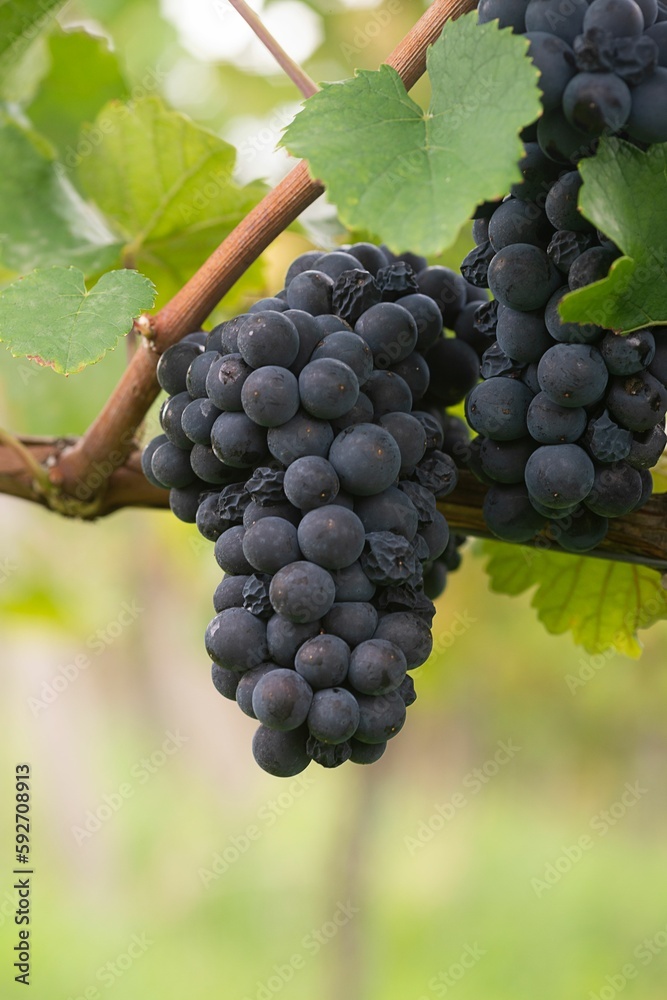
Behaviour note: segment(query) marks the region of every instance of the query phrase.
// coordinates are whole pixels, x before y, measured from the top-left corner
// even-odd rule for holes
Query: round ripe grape
[[[323,359],[334,359],[344,363],[350,367],[356,375],[359,386],[363,385],[373,371],[373,356],[367,343],[357,334],[350,331],[342,330],[330,334],[325,338],[317,343],[311,355],[311,362]]]
[[[206,380],[206,389],[209,399],[221,410],[233,412],[239,412],[243,409],[241,396],[243,385],[252,370],[238,353],[226,355],[215,361],[209,370]]]
[[[548,218],[555,229],[577,232],[586,232],[592,229],[591,224],[583,217],[578,208],[579,192],[583,182],[581,175],[576,169],[562,175],[559,179],[550,189],[545,202],[545,211]]]
[[[202,496],[208,491],[208,485],[199,479],[192,484],[182,489],[171,489],[169,493],[169,505],[172,512],[178,519],[188,523],[195,523]]]
[[[308,270],[312,270],[316,261],[323,255],[319,249],[312,251],[308,251],[298,256],[290,265],[286,273],[285,280],[285,287],[288,287],[292,280],[298,275]]]
[[[307,270],[295,276],[287,287],[287,300],[290,310],[294,309],[304,311],[315,317],[331,313],[334,282],[331,277],[317,270]]]
[[[168,398],[164,402],[160,410],[160,422],[162,429],[170,442],[177,447],[184,450],[190,450],[193,443],[186,434],[182,426],[182,419],[184,411],[191,401],[190,393],[184,392]]]
[[[292,372],[297,376],[310,359],[314,349],[321,339],[321,333],[314,317],[301,310],[288,309],[285,314],[296,327],[299,337],[299,351],[295,360],[289,367]]]
[[[423,398],[426,394],[431,381],[431,373],[425,359],[414,350],[404,361],[400,361],[388,370],[401,377],[407,385],[414,402]],[[471,304],[476,310],[477,304],[473,301]]]
[[[644,29],[644,18],[641,9],[634,0],[594,0],[585,12],[583,27],[584,31],[589,31],[594,28],[603,29],[615,38],[638,36],[642,34]]]
[[[407,666],[406,659],[401,649],[392,642],[382,639],[371,639],[359,644],[351,653],[348,675],[349,682],[361,693],[375,696],[387,694],[397,689],[405,677]]]
[[[489,237],[492,247],[492,254],[516,243],[528,244],[546,249],[552,235],[552,229],[543,211],[536,204],[515,198],[507,198],[495,211],[489,222]]]
[[[351,565],[358,560],[364,547],[365,533],[363,524],[354,512],[338,505],[326,505],[313,510],[305,514],[298,527],[298,542],[304,557],[310,561],[331,570],[339,570]]]
[[[571,44],[578,35],[582,33],[586,8],[586,4],[579,2],[565,4],[562,0],[530,0],[526,9],[525,18],[527,32],[546,32],[556,35]]]
[[[432,346],[442,336],[443,326],[442,315],[436,303],[429,296],[419,293],[401,297],[400,305],[410,313],[415,321],[418,333],[416,346],[416,350],[422,352]]]
[[[385,369],[409,356],[416,348],[418,336],[417,324],[411,313],[398,303],[384,302],[373,306],[364,312],[355,325],[355,332],[365,340],[371,350],[376,368]]]
[[[203,351],[201,346],[192,342],[179,342],[166,350],[159,358],[156,371],[159,384],[164,391],[173,396],[187,389],[186,379],[188,370],[193,360],[201,355]]]
[[[177,447],[168,440],[156,448],[151,457],[151,469],[153,477],[162,487],[183,489],[193,483],[196,477],[191,464],[190,453]]]
[[[243,413],[232,413],[224,412],[216,419],[211,432],[211,446],[216,457],[226,465],[236,469],[241,469],[257,467],[266,456],[267,450],[266,431],[251,420]]]
[[[242,608],[243,604],[243,590],[246,582],[250,579],[249,575],[230,576],[225,575],[215,590],[213,600],[214,610],[218,613],[231,608]]]
[[[276,663],[265,663],[251,669],[243,674],[238,681],[235,698],[238,705],[242,712],[251,718],[256,719],[256,716],[252,707],[252,699],[255,688],[261,678],[273,670],[278,669]]]
[[[538,377],[541,388],[553,402],[566,407],[582,407],[596,402],[601,399],[605,392],[609,378],[607,369],[601,354],[597,348],[583,344],[560,343],[549,349],[543,356],[538,365]]]
[[[335,585],[330,573],[323,568],[311,562],[298,561],[284,567],[275,574],[270,585],[270,597],[273,608],[279,614],[293,622],[300,624],[314,622],[321,618],[330,610],[335,598]]]
[[[360,711],[360,718],[359,725],[355,733],[355,740],[367,744],[382,744],[399,733],[405,723],[406,715],[406,707],[399,693],[395,691],[386,695],[376,696],[369,696],[361,694],[356,696]]]
[[[552,444],[575,443],[582,435],[586,428],[588,418],[585,410],[581,407],[564,407],[556,403],[544,392],[540,392],[531,402],[528,410],[527,419],[528,431],[533,439],[542,444]]]
[[[236,696],[236,691],[239,683],[240,675],[231,670],[221,667],[214,663],[212,666],[211,675],[213,684],[217,691],[224,697],[229,700],[235,700]]]
[[[483,24],[498,19],[500,28],[511,27],[516,34],[522,34],[525,30],[525,16],[527,0],[480,0],[478,7],[478,23]]]
[[[291,462],[286,471],[283,486],[287,499],[296,507],[306,512],[331,503],[337,496],[340,486],[337,474],[328,460],[317,455],[308,455]]]
[[[373,637],[377,627],[378,615],[373,605],[367,602],[345,602],[334,604],[323,620],[323,626],[331,635],[339,638],[352,648]]]
[[[323,358],[308,363],[299,375],[298,388],[303,408],[313,416],[322,419],[328,420],[343,416],[347,412],[355,405],[359,394],[359,383],[353,370],[344,362],[331,358]]]
[[[522,311],[532,311],[544,307],[553,293],[560,285],[559,273],[543,250],[528,243],[515,243],[499,251],[492,260],[489,269],[489,286],[495,298],[504,306]]]
[[[244,382],[241,393],[242,406],[246,414],[254,423],[267,428],[280,426],[290,420],[299,410],[299,392],[297,378],[287,369],[273,365],[259,368],[252,372]]]
[[[252,750],[255,761],[266,772],[277,777],[291,777],[303,771],[312,761],[306,751],[307,729],[305,728],[289,732],[279,732],[261,725],[255,732],[252,743]]]
[[[309,639],[300,646],[294,658],[294,668],[309,684],[314,691],[335,687],[344,682],[347,676],[350,656],[350,648],[344,640],[336,635],[322,634]]]
[[[291,668],[295,665],[295,659],[298,649],[308,640],[318,635],[320,630],[320,621],[299,624],[292,622],[278,614],[274,614],[267,622],[267,644],[271,659],[282,667]]]
[[[450,535],[449,526],[447,520],[441,512],[436,510],[434,517],[432,522],[421,529],[420,534],[428,547],[428,561],[432,561],[440,557],[444,552],[449,541]]]
[[[662,423],[667,412],[667,390],[664,385],[647,372],[641,372],[626,378],[612,378],[608,396],[608,407],[611,414],[620,424],[635,432],[645,432]]]
[[[213,425],[222,411],[208,398],[199,398],[188,403],[183,412],[181,420],[182,430],[191,443],[206,445],[210,445],[210,436]]]
[[[364,602],[372,600],[376,592],[376,586],[368,579],[361,566],[360,562],[356,562],[350,566],[332,573],[335,586],[335,598],[337,602]]]
[[[565,88],[576,71],[574,54],[567,42],[553,34],[543,31],[536,31],[525,34],[531,43],[527,53],[540,72],[539,84],[542,91],[542,102],[545,110],[550,111],[560,107]]]
[[[252,500],[245,509],[243,515],[243,526],[247,529],[262,519],[270,517],[279,517],[287,520],[295,526],[300,522],[301,516],[300,511],[289,503],[285,503],[266,505],[262,505]]]
[[[267,673],[258,680],[252,695],[252,707],[256,717],[262,724],[272,729],[284,732],[296,729],[304,723],[307,717],[313,697],[312,689],[302,676],[292,669],[278,668]]]
[[[284,314],[270,311],[249,315],[240,327],[238,335],[238,351],[249,366],[255,369],[270,365],[275,365],[287,368],[295,361],[300,347],[299,335],[295,326]]]
[[[596,137],[608,130],[616,132],[622,128],[630,116],[632,105],[632,96],[628,85],[614,73],[579,73],[568,83],[563,96],[563,109],[568,122],[587,136]]]
[[[442,338],[426,353],[426,359],[431,375],[429,395],[445,408],[458,404],[475,385],[479,379],[480,369],[479,357],[470,345],[456,338]]]
[[[667,142],[667,68],[661,66],[657,68],[650,78],[633,89],[632,96],[632,107],[627,126],[627,130],[633,138],[648,144]]]
[[[515,485],[494,485],[488,490],[483,503],[483,513],[485,522],[493,534],[501,540],[520,543],[530,541],[544,525],[544,519],[533,507],[529,499],[527,491],[523,484]]]
[[[502,377],[492,378],[476,386],[467,398],[466,413],[469,424],[478,433],[495,440],[506,441],[524,437],[527,432],[526,417],[533,394],[529,388],[518,380]]]
[[[504,308],[498,318],[496,333],[498,343],[503,351],[513,360],[521,364],[528,364],[538,361],[544,352],[554,344],[545,324],[543,311],[535,312],[522,312],[512,309]]]
[[[222,355],[217,352],[206,351],[192,361],[188,369],[186,380],[186,384],[187,390],[191,398],[202,398],[207,395],[206,386],[207,375],[214,362],[220,359]]]
[[[619,255],[617,251],[600,246],[595,246],[586,250],[573,262],[568,275],[568,282],[570,290],[575,290],[603,279],[608,275],[610,267]]]
[[[327,275],[335,281],[346,271],[355,270],[359,270],[359,263],[356,257],[344,251],[335,251],[321,254],[314,264],[312,268]]]
[[[286,565],[300,560],[302,556],[297,539],[297,530],[293,524],[281,517],[270,516],[257,521],[245,531],[243,538],[243,552],[250,565],[258,572],[273,574]]]
[[[337,474],[343,489],[354,495],[368,496],[383,492],[397,480],[401,465],[401,457],[399,448],[391,434],[382,428],[372,424],[358,424],[340,433],[332,443],[329,453],[329,459]]]
[[[351,752],[350,761],[359,765],[368,765],[377,762],[383,755],[386,749],[387,743],[383,742],[372,744],[363,743],[359,740],[352,738],[349,742]]]
[[[360,713],[359,706],[353,694],[345,689],[335,687],[317,691],[314,695],[308,716],[307,723],[310,733],[317,739],[325,743],[337,745],[346,741],[353,735],[359,724]]]
[[[416,508],[406,493],[392,486],[381,493],[370,497],[359,497],[355,503],[355,512],[361,521],[366,533],[382,531],[388,531],[401,535],[410,541],[414,538],[418,530],[419,518]]]
[[[237,481],[239,477],[238,470],[224,464],[214,453],[213,449],[205,445],[195,444],[190,453],[190,462],[193,470],[198,477],[205,482],[212,485],[223,486]]]
[[[545,445],[537,449],[529,459],[526,468],[526,485],[531,496],[543,505],[557,509],[574,505],[586,499],[592,489],[595,475],[595,469],[592,461],[582,448],[574,444]]]
[[[629,513],[636,508],[642,496],[643,486],[640,472],[632,467],[626,462],[619,462],[612,465],[605,464],[596,468],[593,486],[586,500],[587,509],[602,517],[618,517]]]
[[[649,329],[641,329],[624,336],[619,335],[609,332],[604,338],[600,346],[600,350],[609,371],[612,375],[625,376],[637,373],[650,366],[655,356],[656,351],[655,338]]]
[[[221,569],[226,573],[235,575],[250,574],[254,571],[254,567],[248,562],[243,551],[243,542],[246,530],[241,526],[235,526],[228,529],[217,538],[215,545],[214,554],[217,562]]]
[[[269,429],[267,439],[268,447],[271,454],[286,467],[299,458],[310,455],[327,456],[330,446],[334,439],[334,433],[329,423],[315,418],[304,411],[299,411],[290,421],[278,428]]]
[[[388,266],[389,260],[382,248],[367,242],[358,242],[347,248],[346,252],[356,258],[368,272],[375,276],[380,269]]]
[[[364,385],[364,393],[370,401],[373,408],[373,415],[376,420],[389,412],[402,412],[409,413],[412,407],[413,401],[409,387],[403,378],[391,371],[383,370],[375,370]]]
[[[142,470],[147,480],[153,485],[159,488],[163,488],[161,483],[155,476],[152,470],[152,458],[157,449],[163,444],[168,442],[167,434],[160,434],[152,439],[143,450],[141,457]]]
[[[550,524],[552,534],[562,548],[566,551],[574,553],[582,553],[590,551],[603,541],[607,534],[609,523],[607,518],[599,516],[585,509],[580,511],[565,524],[558,522]]]
[[[208,625],[205,638],[206,648],[211,660],[220,666],[241,673],[268,660],[268,650],[266,644],[266,624],[242,608],[229,608],[217,614]]]
[[[379,622],[373,638],[389,641],[401,649],[405,657],[408,671],[414,669],[426,662],[431,654],[433,647],[433,638],[430,628],[418,615],[408,612],[397,612],[384,615]]]
[[[440,311],[444,326],[448,329],[453,329],[459,313],[467,301],[466,283],[461,275],[446,267],[436,265],[427,267],[418,273],[417,278],[420,292],[434,300]]]
[[[665,16],[648,30],[646,34],[654,40],[658,46],[659,51],[658,60],[659,67],[667,67],[667,28],[665,25],[667,18],[667,10]]]
[[[392,412],[384,415],[378,420],[378,424],[390,433],[398,445],[401,456],[401,464],[400,473],[409,474],[422,459],[426,451],[426,433],[419,420],[409,414],[401,412]]]
[[[647,29],[654,25],[657,19],[659,10],[658,5],[658,0],[634,0],[641,9],[644,21],[644,28]]]
[[[356,424],[372,422],[374,415],[373,405],[366,393],[360,392],[354,406],[345,414],[341,417],[331,421],[332,428],[337,433]]]
[[[536,447],[535,443],[531,437],[527,437],[507,442],[499,442],[486,438],[481,443],[479,455],[483,472],[493,481],[510,485],[523,482],[526,462]]]

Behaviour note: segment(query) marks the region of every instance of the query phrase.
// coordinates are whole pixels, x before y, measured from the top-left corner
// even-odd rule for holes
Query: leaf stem
[[[10,449],[18,455],[26,469],[31,475],[35,492],[45,497],[53,492],[53,487],[46,470],[34,456],[31,450],[17,437],[4,429],[0,428],[0,446],[4,446]]]
[[[257,13],[243,0],[228,0],[251,28],[254,33],[275,59],[278,64],[306,98],[310,97],[317,92],[319,88],[303,69],[292,59],[266,27]]]

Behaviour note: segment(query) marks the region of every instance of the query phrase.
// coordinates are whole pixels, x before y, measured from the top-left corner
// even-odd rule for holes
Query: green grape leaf
[[[424,112],[408,95],[396,71],[385,65],[378,71],[361,71],[353,78],[337,84],[327,84],[309,100],[284,133],[283,143],[291,153],[308,159],[312,175],[322,180],[345,225],[374,233],[394,250],[436,254],[450,246],[479,203],[501,198],[520,177],[518,163],[524,151],[518,132],[541,113],[538,72],[526,55],[528,41],[507,29],[499,30],[496,22],[478,26],[476,12],[447,23],[441,36],[429,50],[426,62],[433,92],[428,112]]]
[[[126,98],[128,89],[119,68],[116,55],[110,51],[106,40],[80,30],[52,35],[47,41],[51,64],[49,72],[43,79],[34,100],[27,109],[27,114],[36,129],[53,142],[65,164],[77,155],[77,142],[82,123],[91,123],[103,105],[113,98]]]
[[[615,261],[607,277],[565,296],[560,305],[560,314],[566,321],[593,324],[625,333],[647,326],[667,323],[667,144],[653,145],[645,152],[617,138],[602,138],[596,156],[581,161],[579,168],[584,181],[579,198],[579,206],[583,214],[617,245],[624,255]]]
[[[572,633],[573,639],[590,653],[598,653],[613,648],[630,657],[638,658],[642,648],[636,633],[667,617],[667,592],[662,586],[660,573],[642,566],[495,542],[485,542],[482,549],[490,558],[486,568],[490,578],[490,589],[497,593],[516,596],[536,586],[531,603],[545,627],[552,634]]]
[[[61,166],[54,162],[51,149],[47,142],[0,112],[0,268],[15,275],[66,261],[79,265],[88,273],[104,270],[118,260],[119,244],[102,219],[85,204],[64,175]]]
[[[170,275],[174,284],[181,285],[263,196],[266,187],[258,182],[239,187],[233,177],[236,155],[234,147],[179,113],[166,109],[157,97],[149,97],[127,105],[117,102],[104,106],[96,121],[103,136],[79,162],[78,174],[84,189],[102,211],[116,224],[124,244],[123,260],[159,282],[161,300],[165,293],[164,275]]]
[[[55,267],[34,271],[0,291],[0,341],[5,341],[14,357],[25,356],[62,374],[76,373],[99,360],[132,328],[133,320],[143,311],[152,307],[155,299],[155,288],[147,278],[135,271],[126,270],[106,272],[90,290],[86,290],[84,273],[73,267]]]
[[[60,8],[64,6],[65,0],[0,0],[0,78],[14,62],[15,63],[29,46],[39,31],[47,26]]]

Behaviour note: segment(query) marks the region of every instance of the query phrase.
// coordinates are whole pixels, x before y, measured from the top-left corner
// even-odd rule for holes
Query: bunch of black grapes
[[[472,317],[477,332],[490,338],[480,366],[483,380],[467,397],[467,420],[479,436],[471,443],[469,465],[490,487],[484,505],[485,522],[496,536],[509,541],[527,542],[548,525],[551,537],[566,551],[587,552],[605,539],[609,518],[628,514],[645,505],[653,490],[650,471],[665,449],[664,421],[667,408],[667,327],[645,328],[624,336],[597,326],[562,322],[557,309],[564,294],[604,278],[621,252],[583,217],[577,206],[582,179],[575,162],[591,152],[589,140],[604,131],[616,131],[637,144],[667,139],[667,67],[667,15],[667,7],[652,0],[597,0],[564,4],[547,0],[481,0],[480,21],[497,16],[531,39],[530,53],[540,69],[545,112],[537,127],[536,141],[526,141],[522,180],[500,204],[482,206],[472,229],[477,245],[462,264],[462,274],[476,286],[491,289],[494,298]]]
[[[398,257],[372,244],[360,243],[340,251],[303,253],[289,268],[283,290],[207,333],[192,333],[162,355],[156,372],[167,397],[160,414],[163,432],[143,451],[143,468],[150,481],[170,490],[170,505],[177,518],[196,523],[203,536],[215,544],[215,559],[225,574],[214,595],[215,615],[205,634],[215,688],[259,723],[252,749],[258,765],[275,776],[293,776],[314,760],[325,767],[376,762],[405,722],[407,708],[416,698],[411,672],[425,662],[432,650],[433,599],[444,590],[448,571],[457,567],[462,538],[452,534],[436,503],[457,485],[457,466],[445,449],[467,440],[465,425],[444,413],[445,406],[461,401],[479,377],[479,354],[464,340],[443,334],[473,302],[475,309],[487,296],[445,267],[428,267],[425,259],[408,254]]]
[[[498,18],[502,27],[510,27],[530,40],[529,54],[541,73],[544,113],[537,126],[536,137],[539,149],[555,162],[567,162],[581,157],[595,140],[604,133],[616,133],[644,145],[667,141],[667,3],[656,0],[487,0],[479,0],[478,11],[481,24]]]

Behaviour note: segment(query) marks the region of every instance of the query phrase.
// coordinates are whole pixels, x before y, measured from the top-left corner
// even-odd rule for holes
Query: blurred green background
[[[405,729],[380,762],[370,768],[310,769],[293,781],[274,780],[254,766],[249,746],[254,724],[213,690],[202,640],[219,574],[210,545],[166,512],[123,511],[94,525],[71,523],[30,505],[0,496],[0,604],[4,695],[0,701],[2,815],[0,881],[1,996],[21,995],[11,969],[14,927],[12,783],[15,763],[29,761],[33,777],[33,996],[40,1000],[223,997],[227,1000],[421,1000],[452,995],[464,1000],[551,1000],[625,997],[664,1000],[667,974],[667,827],[665,623],[645,635],[645,656],[636,663],[615,654],[593,658],[594,677],[573,695],[565,680],[592,660],[567,637],[548,637],[525,598],[491,596],[473,543],[438,607],[435,656],[415,674],[419,696]],[[163,98],[240,147],[238,176],[277,180],[289,161],[274,149],[280,129],[298,107],[298,96],[260,51],[226,0],[91,0],[69,3],[50,34],[78,26],[110,38],[132,89],[152,73]],[[266,19],[316,80],[344,78],[356,67],[375,67],[418,17],[424,5],[402,0],[372,8],[362,0],[282,1],[263,5]],[[0,425],[27,434],[81,433],[126,364],[122,345],[99,364],[67,380],[0,351]],[[276,291],[289,260],[313,239],[330,247],[341,235],[325,202],[307,213],[304,233],[286,233],[265,256],[264,290]],[[13,77],[17,94],[38,90],[49,61],[46,37],[38,38]],[[456,265],[461,245],[445,261]],[[154,411],[144,433],[156,430]]]

